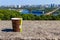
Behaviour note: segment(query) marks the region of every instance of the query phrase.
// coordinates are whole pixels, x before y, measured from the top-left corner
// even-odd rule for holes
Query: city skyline
[[[0,0],[0,5],[38,5],[43,4],[41,5],[50,4],[60,4],[60,0],[56,1],[58,0]]]

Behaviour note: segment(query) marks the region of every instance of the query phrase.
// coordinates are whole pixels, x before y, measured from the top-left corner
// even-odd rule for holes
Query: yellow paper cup
[[[22,21],[23,21],[21,17],[20,22],[20,32],[22,32]]]
[[[11,18],[12,22],[13,31],[16,32],[22,32],[22,18]]]

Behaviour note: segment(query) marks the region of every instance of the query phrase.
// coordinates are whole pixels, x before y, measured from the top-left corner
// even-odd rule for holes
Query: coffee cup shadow
[[[4,29],[0,31],[7,32],[13,32],[13,29]]]

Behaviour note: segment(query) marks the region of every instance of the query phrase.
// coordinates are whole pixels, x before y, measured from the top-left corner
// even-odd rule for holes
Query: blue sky
[[[0,5],[29,5],[27,4],[31,5],[35,5],[44,4],[52,4],[50,3],[54,4],[52,3],[56,4],[60,4],[60,0],[0,0]]]

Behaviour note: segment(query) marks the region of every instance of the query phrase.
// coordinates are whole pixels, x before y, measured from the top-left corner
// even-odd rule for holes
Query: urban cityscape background
[[[59,8],[60,6],[60,4],[46,4],[44,5],[5,5],[7,6],[2,5],[1,4],[0,9],[3,9],[14,10],[21,12],[25,14],[26,13],[27,14],[31,12],[29,11],[32,10],[32,13],[38,15],[44,14],[45,13],[44,9],[45,11],[45,8],[49,8],[50,9],[55,8]],[[35,10],[36,12],[34,12]],[[29,9],[30,9],[31,10],[29,10]],[[39,11],[37,11],[37,10],[38,10]],[[42,12],[42,10],[43,10],[43,11]]]
[[[58,0],[37,0],[39,1],[35,0],[37,1],[33,0],[26,0],[28,1],[24,0],[13,0],[15,1],[11,0],[0,0],[0,17],[1,15],[0,19],[3,20],[8,20],[6,19],[10,20],[12,17],[21,17],[25,20],[60,20],[60,0],[56,1]]]

